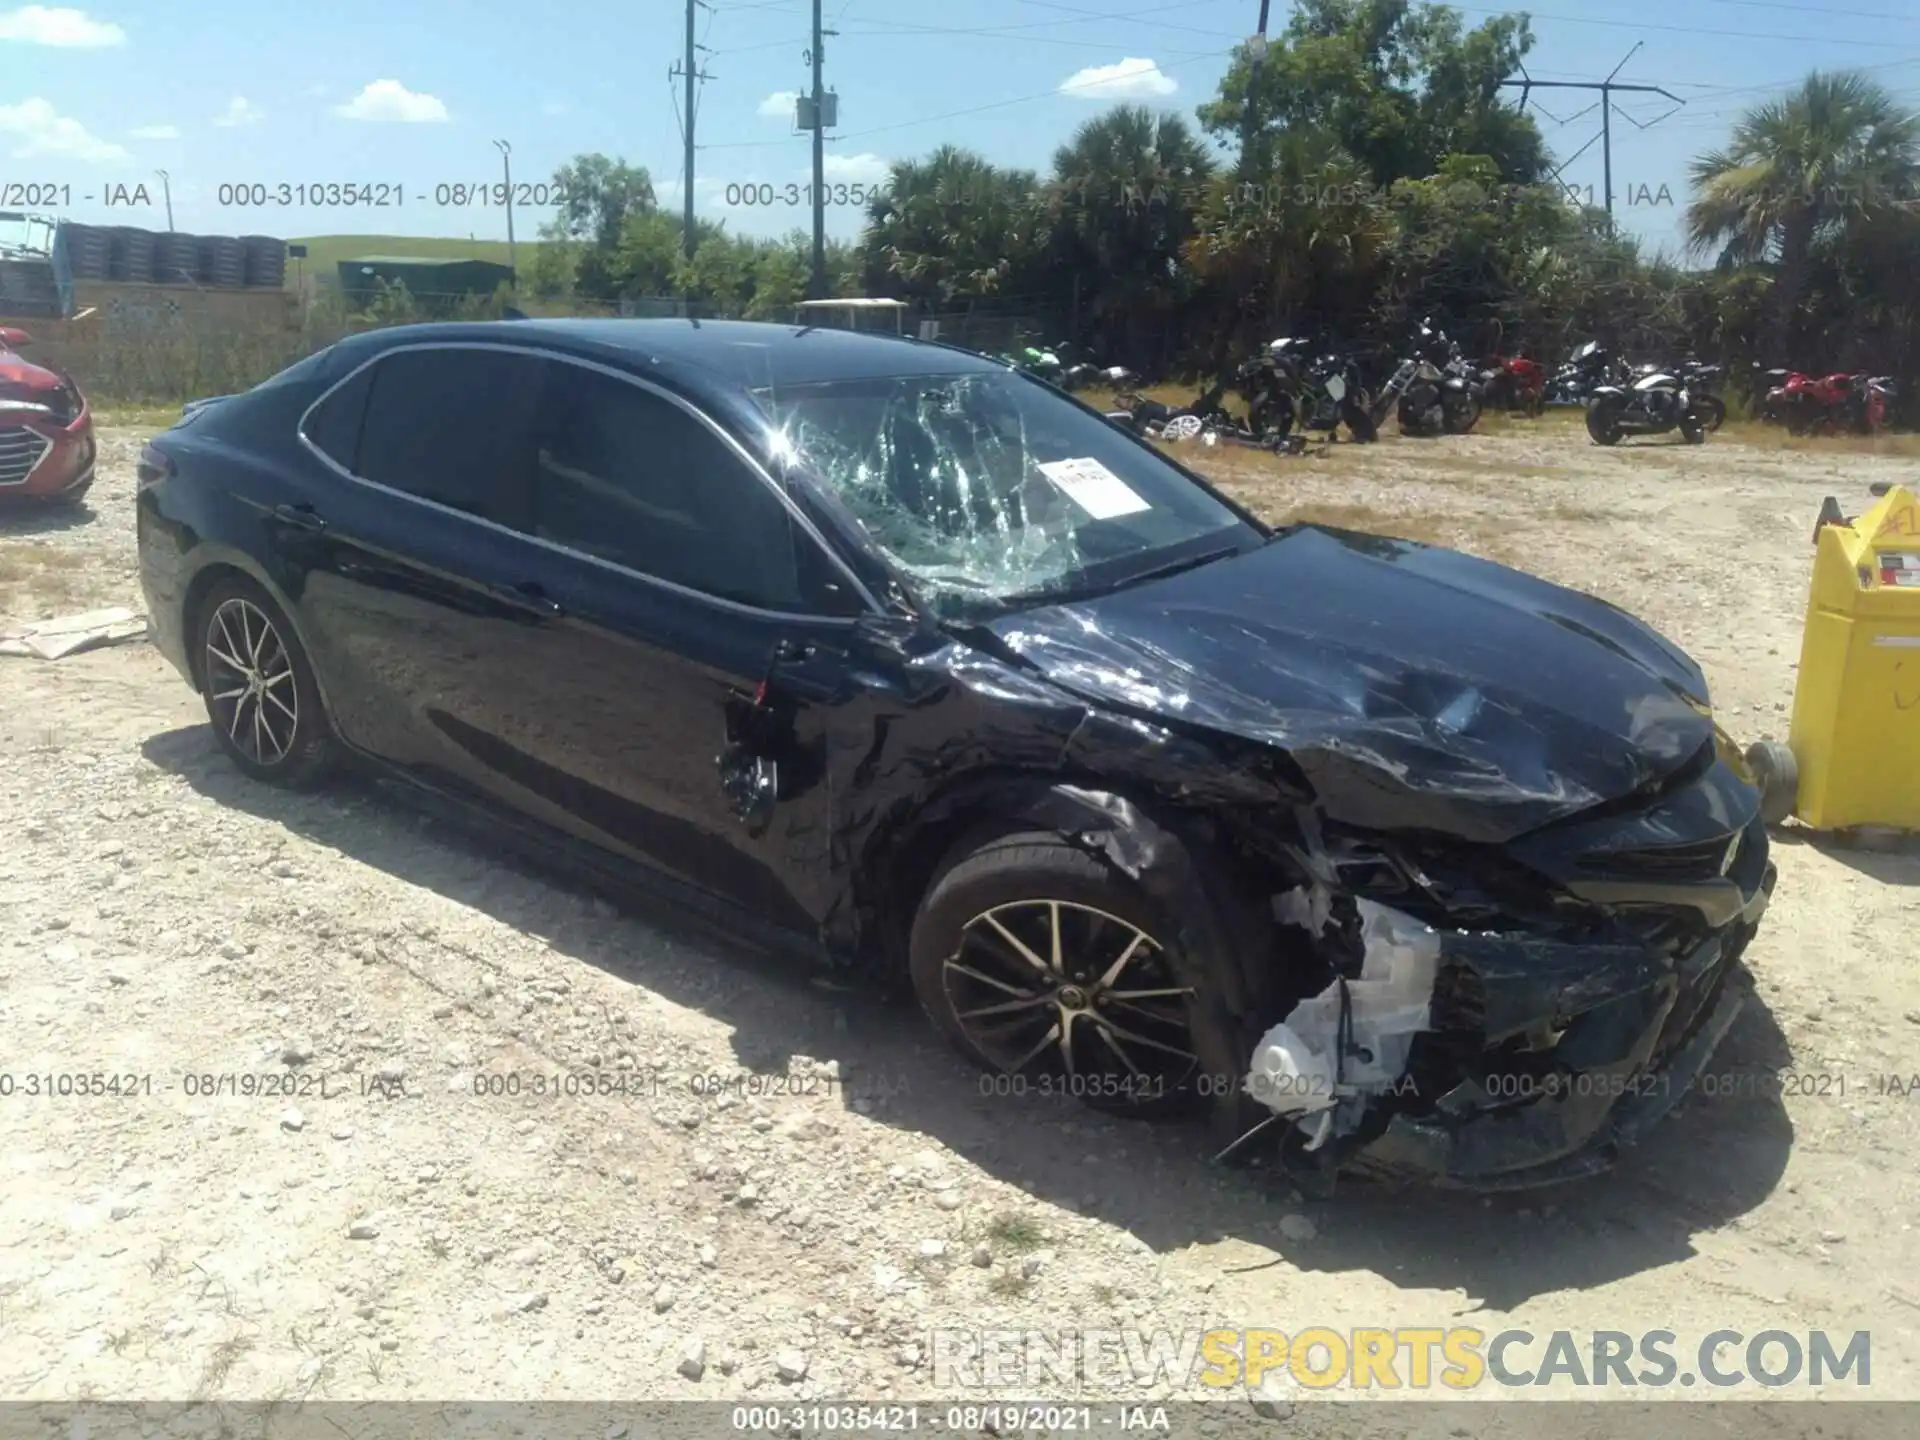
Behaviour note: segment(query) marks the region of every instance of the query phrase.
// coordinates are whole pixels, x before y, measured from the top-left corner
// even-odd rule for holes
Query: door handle
[[[316,533],[327,529],[327,522],[316,513],[312,505],[305,503],[277,505],[272,512],[276,519],[300,529]]]
[[[538,582],[527,581],[504,584],[492,587],[496,595],[515,604],[531,609],[544,616],[557,617],[564,613],[561,605],[549,596]]]

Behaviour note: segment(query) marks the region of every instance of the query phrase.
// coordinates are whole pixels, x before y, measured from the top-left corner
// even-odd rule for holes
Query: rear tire
[[[1693,403],[1694,409],[1708,434],[1717,431],[1724,422],[1727,412],[1725,404],[1719,397],[1708,394],[1694,398]]]
[[[1699,417],[1689,414],[1679,421],[1679,429],[1684,442],[1690,445],[1703,444],[1706,438],[1706,429]]]
[[[933,1024],[959,1052],[992,1075],[1009,1077],[1007,1090],[983,1081],[982,1094],[1070,1096],[1101,1112],[1137,1119],[1188,1113],[1203,1107],[1223,1076],[1236,1087],[1248,1065],[1204,967],[1169,943],[1176,926],[1137,886],[1099,859],[1056,833],[1032,832],[1005,835],[964,852],[939,875],[922,901],[910,932],[909,966],[913,989]]]
[[[195,662],[208,715],[218,743],[237,767],[252,778],[288,789],[310,789],[320,784],[337,765],[339,748],[307,656],[286,616],[268,594],[253,581],[237,577],[217,583],[202,600],[188,630],[197,648]]]

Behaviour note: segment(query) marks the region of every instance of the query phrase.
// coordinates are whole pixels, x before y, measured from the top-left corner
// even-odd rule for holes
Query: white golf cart
[[[794,324],[804,326],[848,329],[856,331],[903,334],[907,302],[893,299],[860,297],[802,301],[795,306]]]

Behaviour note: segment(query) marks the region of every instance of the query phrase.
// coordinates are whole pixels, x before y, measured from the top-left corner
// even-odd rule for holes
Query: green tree
[[[610,251],[618,245],[628,216],[656,209],[654,184],[646,167],[631,165],[598,153],[581,154],[555,171],[551,183],[561,196],[555,220],[562,236]]]
[[[1467,32],[1457,10],[1416,0],[1300,0],[1285,32],[1258,57],[1242,46],[1214,99],[1198,110],[1204,128],[1218,138],[1238,138],[1251,118],[1251,146],[1241,156],[1242,175],[1253,179],[1268,173],[1270,149],[1280,133],[1304,130],[1321,132],[1362,165],[1375,186],[1430,176],[1449,153],[1487,155],[1505,181],[1530,184],[1548,173],[1546,147],[1530,117],[1501,101],[1500,82],[1515,72],[1533,42],[1525,15],[1500,15]]]

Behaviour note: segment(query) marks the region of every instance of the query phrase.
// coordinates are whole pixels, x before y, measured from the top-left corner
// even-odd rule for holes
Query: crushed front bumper
[[[1526,1189],[1598,1174],[1681,1101],[1739,1013],[1749,990],[1739,962],[1769,902],[1777,871],[1768,861],[1757,883],[1722,924],[1676,957],[1640,946],[1567,944],[1511,936],[1452,934],[1443,941],[1442,958],[1463,982],[1485,1050],[1445,1092],[1397,1108],[1384,1130],[1358,1151],[1356,1158],[1474,1190]]]

